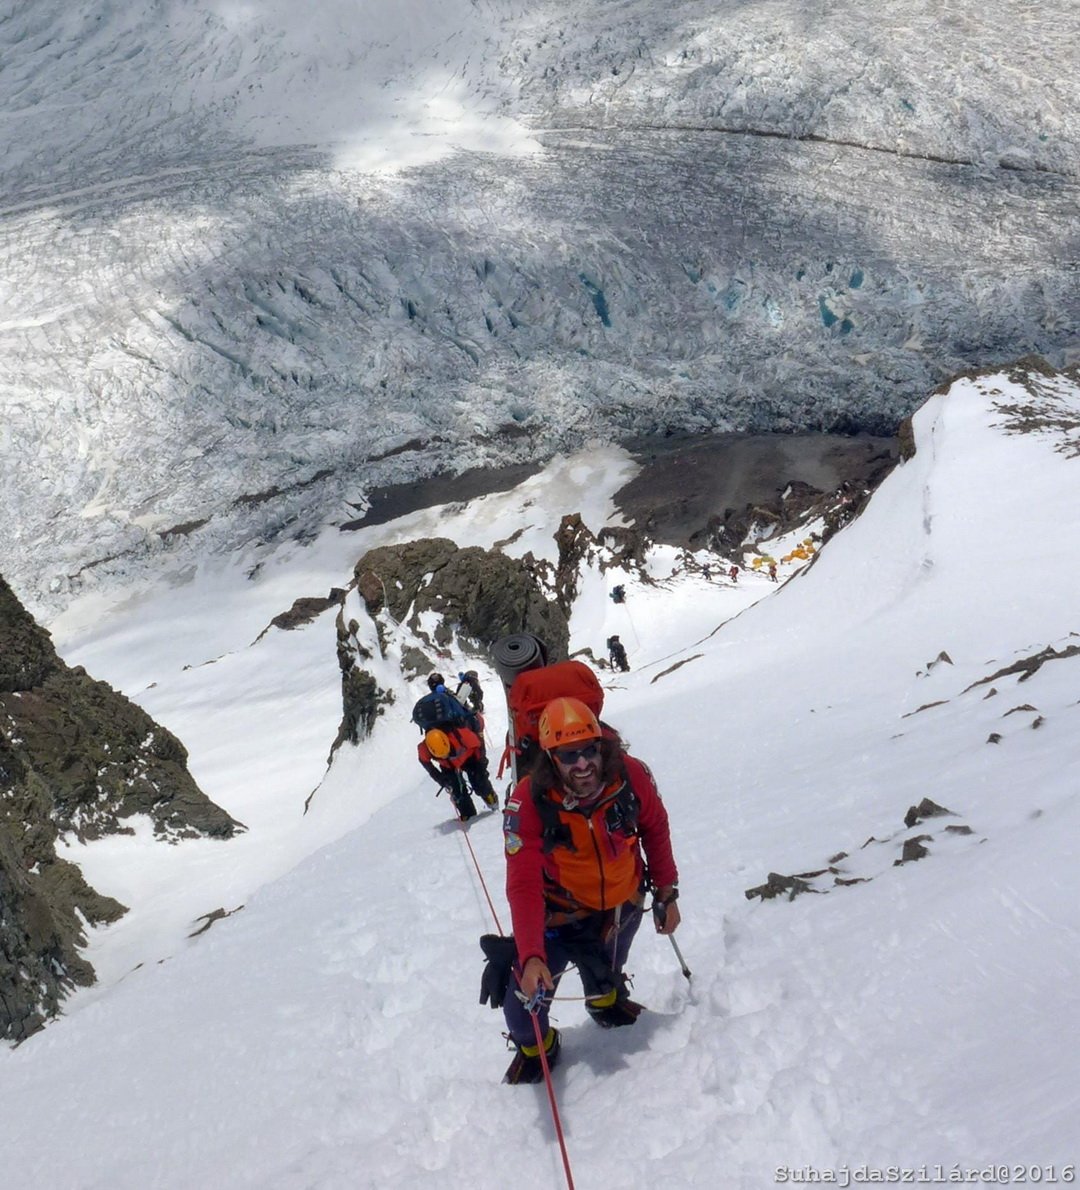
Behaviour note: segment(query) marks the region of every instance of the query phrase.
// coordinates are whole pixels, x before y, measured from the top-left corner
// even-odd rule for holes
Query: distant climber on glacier
[[[729,576],[732,582],[737,584],[739,573],[739,567],[734,563],[729,570]]]
[[[419,762],[431,778],[443,789],[447,790],[460,820],[467,821],[475,817],[477,812],[472,795],[478,796],[490,808],[498,808],[498,797],[491,783],[481,741],[475,732],[466,726],[445,729],[433,728],[426,732],[417,749]]]
[[[517,966],[507,985],[492,997],[493,1006],[500,1001],[516,1052],[503,1080],[509,1083],[539,1082],[543,1074],[535,1028],[526,1004],[532,1000],[549,1068],[559,1058],[560,1033],[548,1024],[548,1003],[569,963],[575,965],[582,979],[588,1015],[604,1028],[633,1025],[643,1007],[629,998],[624,966],[641,921],[647,891],[652,888],[652,908],[657,932],[672,935],[679,925],[677,870],[672,851],[667,813],[648,767],[623,751],[620,737],[577,698],[554,698],[541,712],[538,728],[539,751],[531,771],[512,791],[504,809],[504,839],[507,862],[507,895],[512,917]],[[487,976],[495,967],[490,955]]]
[[[624,585],[619,584],[612,588],[610,596],[614,603],[619,604],[624,603],[626,598]]]
[[[612,668],[623,672],[628,672],[630,668],[625,650],[618,635],[614,634],[607,638],[606,644],[608,650],[610,663]]]

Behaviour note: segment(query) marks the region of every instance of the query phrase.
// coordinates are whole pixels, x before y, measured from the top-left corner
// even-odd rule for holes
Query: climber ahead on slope
[[[630,668],[625,649],[618,634],[613,634],[607,638],[606,642],[609,654],[609,659],[612,669],[628,672]]]
[[[542,1069],[533,1024],[525,1005],[539,993],[553,993],[567,965],[575,964],[582,978],[588,1014],[603,1028],[633,1025],[642,1008],[629,998],[623,968],[641,920],[647,889],[653,888],[653,910],[658,932],[671,935],[679,924],[677,871],[672,852],[667,814],[648,767],[623,751],[620,737],[578,699],[562,697],[549,702],[539,718],[539,752],[530,773],[514,789],[503,811],[508,893],[518,964],[502,1003],[506,1022],[517,1051],[503,1081],[514,1083],[541,1081]],[[558,1031],[549,1026],[546,995],[537,1014],[549,1067],[558,1057],[560,1042]]]
[[[476,669],[458,673],[459,683],[454,695],[471,711],[478,715],[482,715],[484,710],[483,694]]]
[[[420,763],[440,788],[447,790],[460,820],[467,821],[478,814],[472,796],[477,795],[490,808],[498,808],[498,797],[490,781],[480,738],[467,726],[428,729],[418,746],[417,752]]]
[[[412,719],[423,732],[433,728],[465,726],[482,737],[483,721],[477,714],[467,708],[447,690],[442,673],[434,672],[427,678],[429,694],[423,696],[415,704],[412,713]]]

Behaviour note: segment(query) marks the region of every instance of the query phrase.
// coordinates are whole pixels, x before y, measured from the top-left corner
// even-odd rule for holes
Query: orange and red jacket
[[[451,768],[459,770],[472,760],[480,757],[482,753],[482,742],[477,734],[467,727],[443,728],[451,743],[451,753],[445,758],[437,758],[432,755],[422,738],[417,749],[419,762],[432,773],[432,765],[444,770]]]
[[[557,789],[546,795],[549,803],[542,814],[534,801],[528,776],[517,784],[504,810],[504,838],[507,861],[506,889],[521,967],[534,955],[546,960],[543,931],[549,925],[585,914],[610,910],[636,898],[643,888],[647,857],[650,883],[658,887],[677,883],[678,875],[672,852],[667,813],[647,765],[629,756],[624,756],[627,780],[613,782],[590,806],[565,807],[566,793]],[[557,836],[545,854],[545,829],[552,839],[550,824],[557,823]],[[636,805],[636,813],[626,814],[627,807]]]

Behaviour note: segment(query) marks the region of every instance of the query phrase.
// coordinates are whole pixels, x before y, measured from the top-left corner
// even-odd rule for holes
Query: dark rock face
[[[60,667],[31,691],[0,692],[0,710],[7,739],[0,748],[13,753],[12,767],[21,766],[49,788],[51,801],[50,818],[60,832],[72,832],[83,842],[111,833],[133,833],[122,821],[137,813],[150,816],[157,836],[174,840],[200,836],[230,838],[238,824],[205,797],[186,770],[187,754],[182,744],[140,709],[104,683],[93,680],[83,670]]]
[[[852,516],[897,462],[898,444],[894,438],[821,434],[779,435],[714,434],[638,440],[627,445],[643,470],[613,497],[619,510],[652,540],[690,549],[711,548],[733,557],[741,551],[752,526],[783,534],[812,516],[825,515],[845,499]]]
[[[47,633],[34,622],[0,577],[0,1037],[20,1040],[39,1028],[73,986],[93,983],[93,968],[77,954],[85,939],[80,916],[93,925],[117,919],[126,907],[90,889],[76,866],[57,857],[55,843],[62,833],[86,842],[108,833],[133,833],[123,822],[136,812],[149,816],[159,837],[172,840],[202,835],[229,838],[240,825],[205,797],[187,771],[184,746],[139,708],[80,668],[70,669],[57,656]]]
[[[385,608],[396,621],[411,615],[410,627],[418,627],[421,613],[435,611],[443,620],[434,632],[433,643],[440,647],[449,645],[455,631],[484,648],[510,632],[533,632],[549,643],[553,656],[565,657],[570,635],[566,616],[555,604],[546,588],[548,567],[529,556],[520,560],[476,547],[459,548],[449,539],[436,538],[377,548],[361,557],[355,569],[357,583],[370,615]]]
[[[341,673],[343,714],[341,723],[330,752],[331,759],[341,744],[347,742],[355,744],[369,735],[383,707],[393,702],[392,693],[379,687],[373,675],[362,667],[362,662],[370,659],[371,654],[360,642],[357,635],[359,626],[356,620],[345,621],[344,614],[339,612],[337,623],[337,658]]]
[[[555,535],[559,553],[555,577],[558,604],[568,617],[578,593],[578,587],[582,564],[595,553],[597,543],[595,537],[583,522],[580,512],[564,516]]]
[[[437,659],[457,639],[460,644],[483,652],[502,636],[518,632],[533,632],[548,642],[553,660],[566,657],[570,638],[567,616],[552,587],[551,567],[528,555],[520,560],[476,547],[460,548],[449,539],[435,538],[376,548],[363,556],[355,566],[354,584],[376,628],[381,651],[386,652],[388,624],[404,622],[431,651],[414,644],[407,647],[401,659],[403,673],[411,680],[439,667]],[[337,653],[342,676],[343,719],[330,755],[345,741],[356,743],[366,736],[392,697],[363,665],[372,655],[359,641],[358,624],[339,614]],[[426,613],[436,612],[435,626],[428,634],[421,625]]]
[[[332,588],[326,597],[303,597],[296,599],[290,609],[274,617],[270,622],[271,626],[283,630],[295,630],[312,622],[324,612],[335,606],[339,606],[344,599],[345,591],[340,588]]]
[[[905,827],[909,829],[931,817],[951,816],[953,812],[935,803],[930,798],[923,798],[918,805],[909,807],[904,819]]]

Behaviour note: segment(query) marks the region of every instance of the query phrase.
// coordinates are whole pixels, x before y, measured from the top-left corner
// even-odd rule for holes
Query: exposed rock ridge
[[[47,632],[37,625],[0,577],[0,1037],[19,1041],[38,1029],[74,987],[93,983],[94,969],[77,953],[85,941],[84,926],[113,921],[126,911],[122,904],[91,889],[75,865],[56,856],[56,843],[62,834],[84,842],[111,833],[134,833],[126,820],[139,813],[148,816],[158,837],[172,841],[203,835],[228,839],[240,826],[202,793],[186,769],[187,753],[178,740],[131,702],[79,668],[71,669],[58,658]]]
[[[330,756],[345,742],[356,743],[365,738],[394,695],[378,683],[372,662],[392,657],[409,681],[436,669],[452,651],[483,653],[500,637],[515,632],[534,632],[550,644],[553,657],[566,657],[569,639],[568,616],[557,597],[551,568],[528,553],[523,559],[512,559],[498,550],[458,546],[447,538],[429,538],[376,548],[361,556],[337,619],[337,657],[342,676],[343,716]]]

